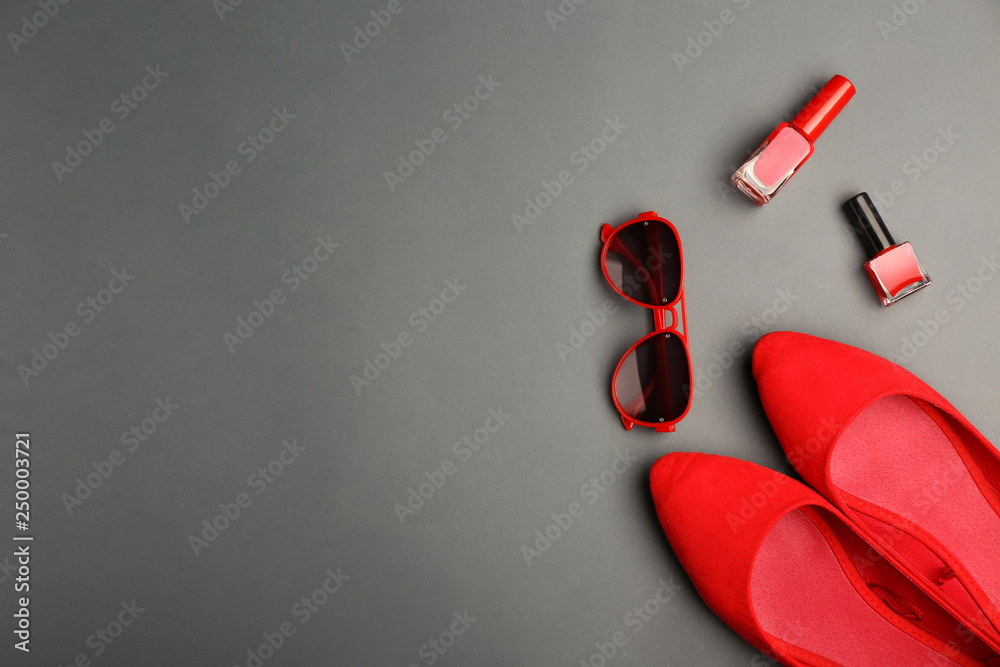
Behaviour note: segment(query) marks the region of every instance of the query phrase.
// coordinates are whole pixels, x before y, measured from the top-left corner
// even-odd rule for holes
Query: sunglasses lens
[[[613,286],[623,295],[650,306],[662,306],[672,302],[677,298],[681,279],[681,268],[679,240],[671,228],[660,220],[648,220],[629,224],[618,228],[608,240],[605,268]]]
[[[615,397],[626,414],[638,421],[656,423],[674,421],[684,414],[689,402],[690,372],[685,344],[679,336],[660,332],[648,336],[623,358],[618,367],[614,385]]]

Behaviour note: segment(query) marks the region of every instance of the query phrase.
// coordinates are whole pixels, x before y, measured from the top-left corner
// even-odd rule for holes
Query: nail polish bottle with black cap
[[[863,192],[847,201],[844,208],[870,256],[864,266],[866,274],[883,306],[888,306],[930,284],[931,280],[908,242],[896,244],[867,192]]]

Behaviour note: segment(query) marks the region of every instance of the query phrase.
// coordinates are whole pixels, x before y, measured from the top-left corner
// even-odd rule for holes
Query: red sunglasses
[[[653,212],[647,212],[614,229],[606,223],[601,230],[601,266],[606,279],[618,293],[633,303],[652,310],[655,330],[635,343],[619,362],[612,380],[612,396],[626,430],[637,424],[661,432],[672,432],[690,408],[691,361],[688,346],[683,287],[683,255],[679,236],[672,223]]]

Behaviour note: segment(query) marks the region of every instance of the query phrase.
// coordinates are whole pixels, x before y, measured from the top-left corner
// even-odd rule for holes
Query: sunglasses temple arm
[[[658,393],[660,414],[665,415],[671,414],[671,407],[673,403],[671,392],[671,383],[669,377],[670,370],[668,366],[668,359],[665,336],[659,336],[656,343],[657,365],[657,370],[656,377],[660,387],[660,392]]]
[[[609,250],[613,251],[619,255],[637,270],[646,268],[628,249],[617,237],[613,237],[610,242]],[[657,262],[651,276],[649,285],[651,296],[656,302],[662,302],[662,291],[663,277],[662,262]],[[657,234],[652,228],[647,231],[647,238],[651,243],[655,242],[660,248],[661,254],[658,256],[662,256],[662,247]],[[651,238],[650,235],[656,235]]]
[[[657,343],[658,378],[665,389],[660,393],[660,399],[661,414],[669,414],[673,404],[666,351],[665,340],[661,337]],[[680,334],[683,340],[687,341],[686,310],[683,291],[678,301],[677,310],[671,310],[673,320],[671,325],[674,331],[678,332],[678,324],[680,324]],[[659,309],[654,311],[654,318],[658,330],[666,330],[666,309]]]
[[[669,381],[669,371],[665,343],[665,339],[661,338],[656,341],[657,367],[657,372],[642,389],[642,402],[647,402],[653,390],[659,385],[665,388],[659,395],[661,414],[668,414],[672,405],[671,385]],[[639,404],[639,398],[627,407],[632,408]]]
[[[662,259],[663,255],[662,240],[658,231],[654,226],[650,226],[646,228],[647,246],[651,256],[654,247],[656,250],[656,257],[659,259],[649,267],[650,277],[650,295],[654,301],[662,304],[664,302],[663,287],[664,282],[663,277],[663,264]]]
[[[664,308],[654,308],[653,311],[654,327],[656,331],[666,331],[668,327],[667,324],[667,315],[668,309]],[[676,322],[671,323],[675,329],[676,327]]]
[[[648,396],[651,391],[653,383],[652,383],[647,387],[644,386],[642,396],[635,399],[630,403],[624,406],[625,411],[629,414],[638,414],[644,409],[639,406],[643,406],[648,397]]]
[[[642,266],[639,262],[619,238],[615,237],[611,241],[609,249],[620,255],[634,267],[639,268]]]

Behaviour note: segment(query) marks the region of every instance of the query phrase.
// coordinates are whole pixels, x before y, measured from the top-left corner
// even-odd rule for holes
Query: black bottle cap
[[[846,202],[843,207],[870,256],[873,257],[883,250],[896,244],[867,192],[862,192]]]

